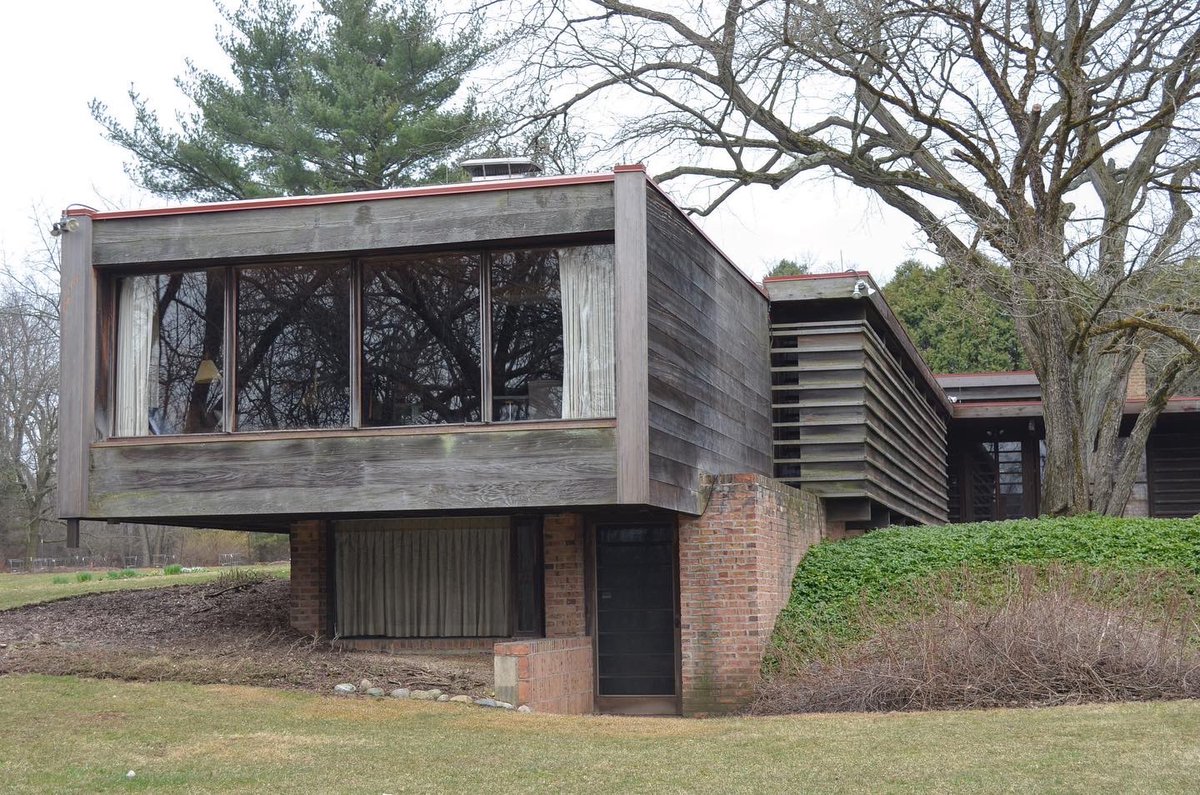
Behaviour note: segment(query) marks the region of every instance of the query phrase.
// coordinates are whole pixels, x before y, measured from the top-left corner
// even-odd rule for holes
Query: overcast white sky
[[[166,119],[184,105],[172,79],[186,70],[185,58],[205,68],[221,69],[225,62],[213,36],[220,19],[212,0],[62,0],[49,6],[20,0],[6,6],[0,32],[0,154],[3,180],[0,195],[0,250],[10,262],[18,262],[39,247],[32,208],[41,206],[40,224],[47,226],[68,203],[80,203],[104,209],[160,206],[164,201],[136,190],[122,170],[126,153],[104,140],[86,105],[95,97],[128,117],[127,90],[132,83]],[[811,257],[822,270],[826,265],[863,268],[883,281],[906,257],[930,258],[917,249],[923,242],[909,222],[846,185],[823,180],[773,191],[767,188],[744,189],[712,217],[699,220],[707,232],[743,269],[757,278],[779,258]],[[651,162],[651,172],[670,165]]]

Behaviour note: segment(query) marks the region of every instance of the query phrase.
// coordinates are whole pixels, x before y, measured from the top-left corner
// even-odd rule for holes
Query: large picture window
[[[186,434],[221,431],[223,422],[223,400],[225,275],[222,269],[125,277],[119,284],[119,320],[117,332],[117,393],[116,434],[124,436],[141,436],[153,434]]]
[[[364,266],[362,311],[363,425],[378,426],[476,422],[481,419],[481,356],[480,257],[473,254],[401,257],[370,261]]]
[[[611,244],[394,255],[329,262],[296,262],[126,276],[117,281],[114,434],[123,436],[586,419],[614,417],[614,270]]]
[[[241,269],[238,274],[237,319],[237,429],[246,430],[343,427],[349,425],[350,411],[349,355],[350,351],[350,269],[348,265],[299,266],[289,265]]]

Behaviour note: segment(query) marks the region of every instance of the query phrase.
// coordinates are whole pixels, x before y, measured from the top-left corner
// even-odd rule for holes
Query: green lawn
[[[164,683],[140,684],[34,676],[0,677],[0,778],[6,791],[305,792],[521,791],[672,792],[1133,791],[1192,792],[1200,778],[1200,702],[1168,702],[1026,710],[692,720],[519,715],[444,704],[344,699],[251,688]]]
[[[50,601],[84,594],[133,589],[155,588],[209,582],[217,579],[222,570],[218,568],[211,568],[204,572],[165,576],[160,569],[138,569],[139,576],[133,578],[113,580],[107,579],[105,570],[93,571],[93,580],[83,583],[77,582],[74,571],[49,574],[0,574],[0,611],[24,605]],[[254,571],[260,571],[286,579],[290,570],[288,565],[248,566],[243,568]],[[55,577],[69,577],[69,582],[62,584],[53,583]]]

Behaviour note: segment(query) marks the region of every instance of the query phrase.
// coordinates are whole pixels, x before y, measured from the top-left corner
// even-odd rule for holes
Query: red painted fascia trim
[[[958,407],[985,408],[1006,407],[1039,406],[1043,404],[1043,400],[1015,400],[981,401],[961,400],[952,405]],[[1167,399],[1166,403],[1174,403],[1195,402],[1200,404],[1200,396],[1175,396]],[[1143,405],[1148,401],[1144,398],[1134,398],[1125,400],[1125,409],[1128,410],[1132,407]]]
[[[750,277],[712,239],[709,235],[694,222],[687,212],[683,210],[667,192],[652,179],[647,177],[647,183],[678,212],[697,234],[712,248],[748,283],[769,302],[770,298],[764,286]],[[643,165],[635,166],[618,166],[616,170],[631,171],[647,171]]]
[[[1034,371],[1030,370],[1019,370],[1017,371],[984,371],[961,373],[939,373],[935,374],[935,378],[951,378],[974,377],[998,376],[1011,375],[1034,375]]]
[[[859,278],[870,279],[874,287],[879,290],[878,285],[875,285],[870,273],[866,271],[848,271],[843,272],[812,274],[791,275],[768,277],[764,278],[764,282],[769,283],[788,281],[812,280],[821,279],[844,278]]]
[[[952,405],[958,407],[969,407],[973,408],[978,407],[986,408],[1003,407],[1038,406],[1042,405],[1042,400],[982,401],[959,400]]]
[[[427,186],[380,191],[242,200],[150,209],[98,212],[81,208],[71,208],[66,211],[67,216],[87,216],[97,220],[107,220],[227,212],[254,209],[270,209],[290,207],[377,201],[419,197],[516,190],[613,182],[613,174],[602,174],[541,177],[520,179],[457,183],[449,185]]]

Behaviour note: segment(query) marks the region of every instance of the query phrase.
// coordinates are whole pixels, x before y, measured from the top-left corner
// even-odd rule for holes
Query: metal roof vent
[[[541,168],[531,159],[523,157],[511,158],[478,158],[461,161],[458,165],[470,175],[472,182],[510,179],[531,176],[541,172]]]

